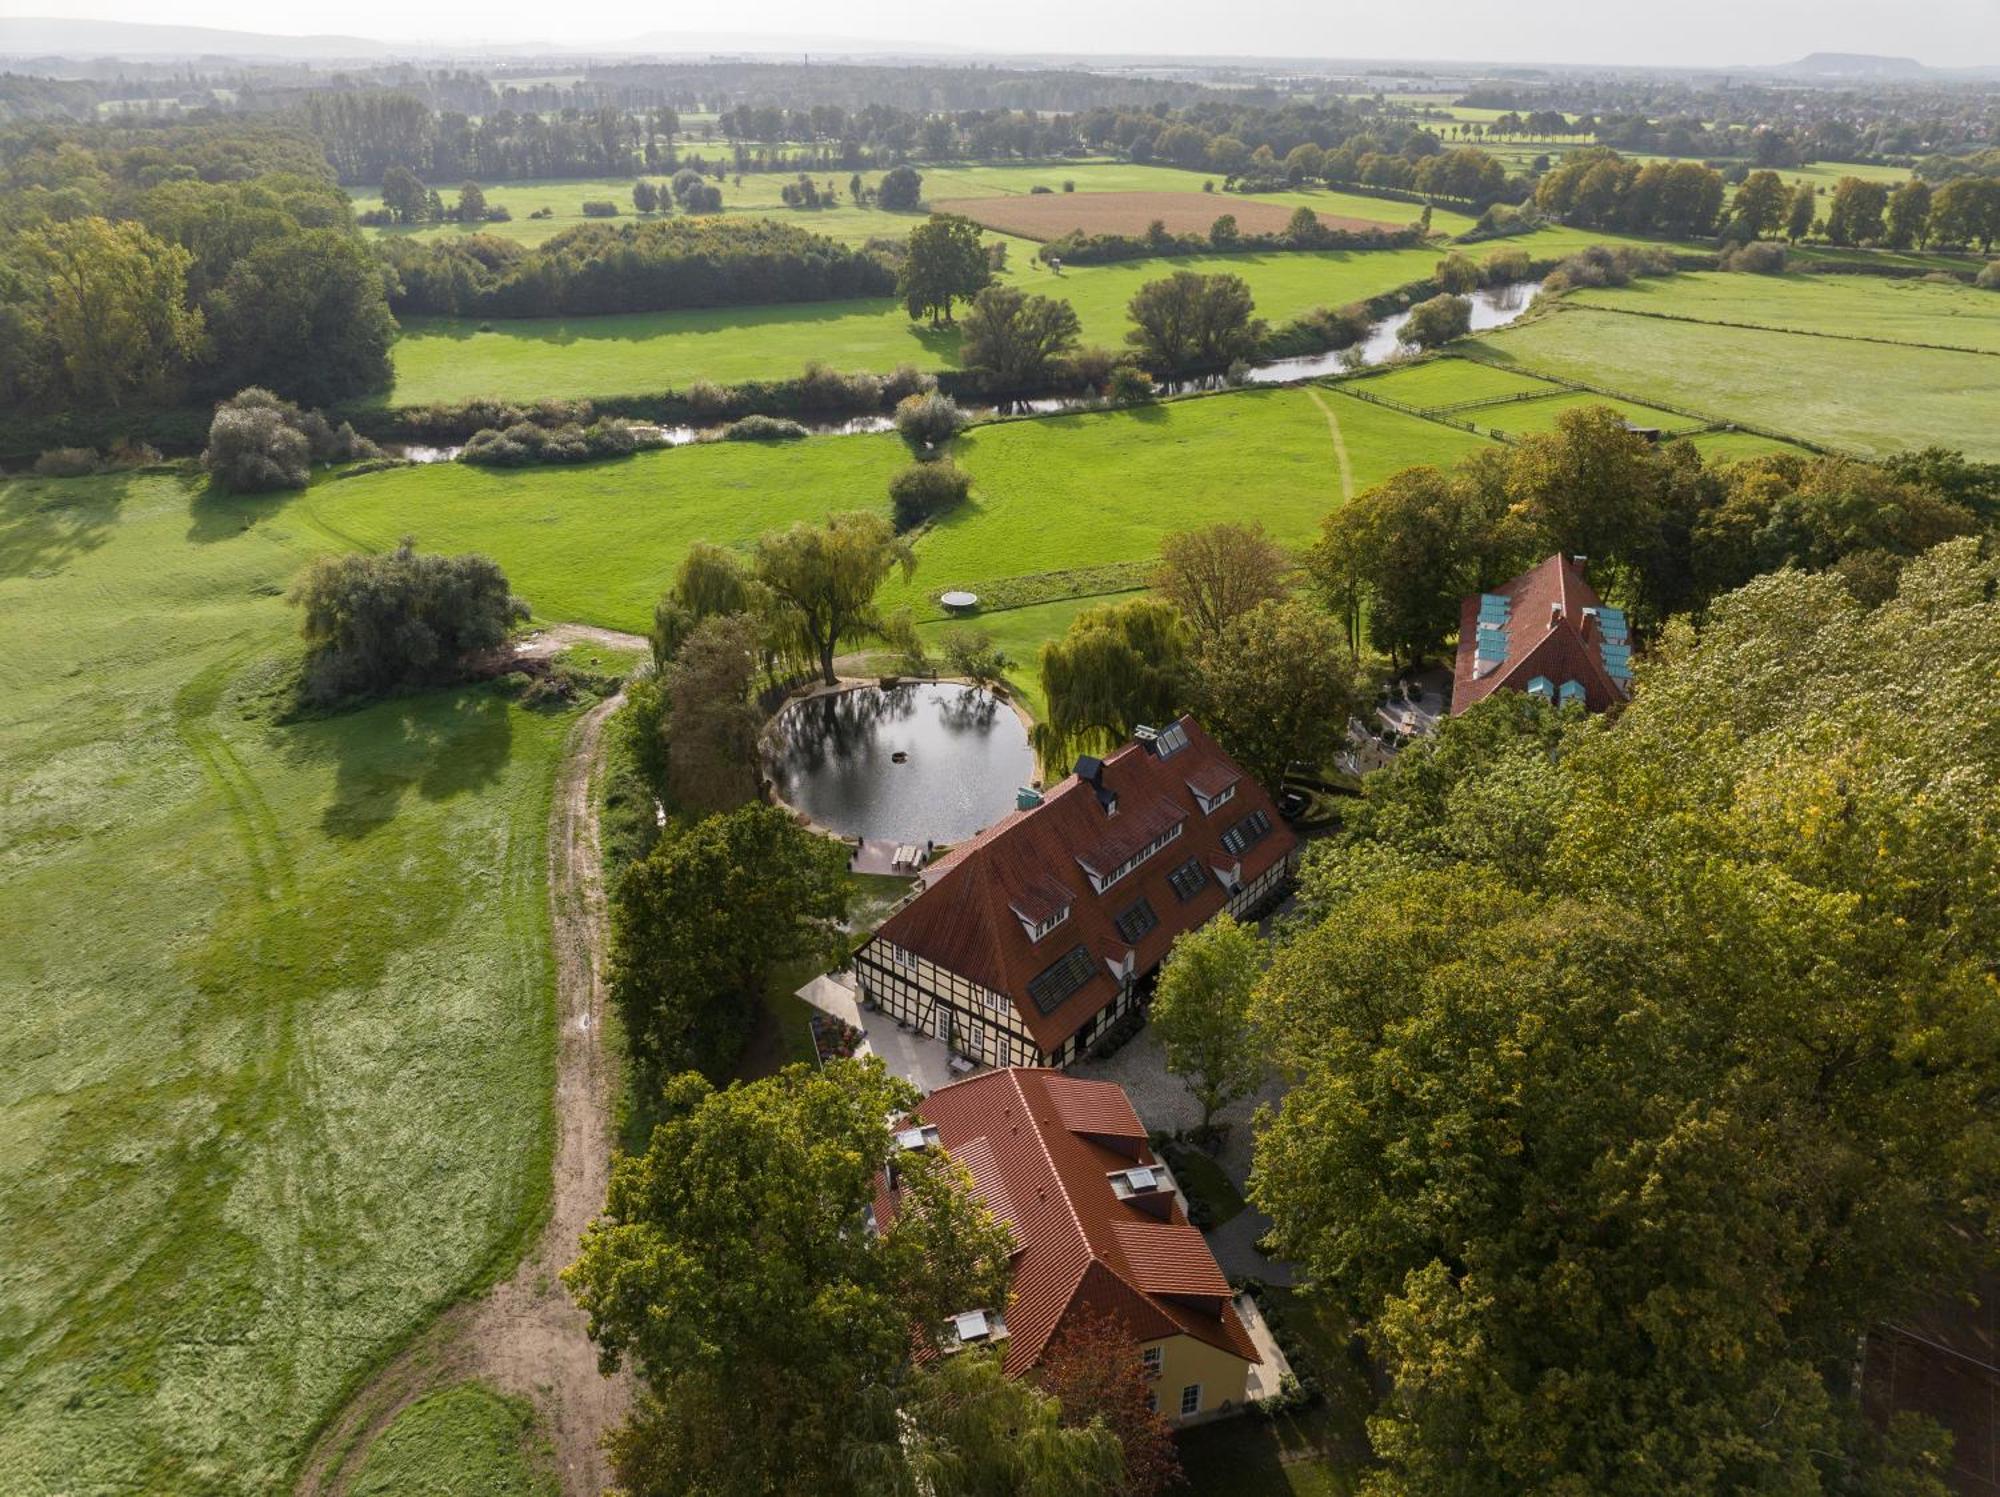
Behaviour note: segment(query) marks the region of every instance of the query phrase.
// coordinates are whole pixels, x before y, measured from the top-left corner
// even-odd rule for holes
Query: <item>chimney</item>
[[[1085,755],[1078,758],[1073,769],[1076,777],[1093,788],[1097,801],[1108,817],[1117,815],[1117,795],[1104,785],[1104,765],[1102,760],[1094,756]]]

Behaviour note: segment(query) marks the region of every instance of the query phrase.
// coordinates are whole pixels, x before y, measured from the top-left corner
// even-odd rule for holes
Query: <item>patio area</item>
[[[901,1029],[887,1014],[862,1012],[852,988],[837,974],[823,974],[799,989],[796,995],[807,1004],[861,1031],[862,1038],[856,1054],[879,1056],[890,1073],[907,1080],[925,1094],[971,1073],[973,1068],[953,1069],[954,1058],[948,1047],[936,1038]]]

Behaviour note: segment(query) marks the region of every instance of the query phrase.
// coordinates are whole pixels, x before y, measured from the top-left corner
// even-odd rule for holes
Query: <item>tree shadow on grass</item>
[[[204,482],[192,494],[189,511],[191,523],[185,537],[192,543],[204,545],[232,539],[251,529],[255,524],[278,513],[296,496],[291,491],[260,494],[232,494]]]
[[[106,475],[87,479],[25,479],[0,482],[0,577],[31,577],[54,574],[76,558],[105,544],[134,475]]]
[[[333,793],[321,816],[322,831],[339,841],[360,839],[392,822],[412,791],[425,801],[442,801],[489,784],[502,773],[512,753],[514,726],[509,702],[494,686],[480,685],[419,692],[322,719],[296,723],[287,729],[294,753],[305,759],[331,758],[336,766]]]

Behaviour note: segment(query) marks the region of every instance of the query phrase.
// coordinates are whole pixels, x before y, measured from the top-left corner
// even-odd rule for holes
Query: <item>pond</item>
[[[866,687],[796,702],[777,715],[767,736],[768,765],[780,798],[821,825],[844,835],[903,842],[956,843],[1012,811],[1017,790],[1031,783],[1036,767],[1023,722],[1011,706],[982,691],[954,683],[911,683],[888,688]]]

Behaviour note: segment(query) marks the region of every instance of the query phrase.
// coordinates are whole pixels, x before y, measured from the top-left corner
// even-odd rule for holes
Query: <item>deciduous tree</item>
[[[1186,270],[1144,285],[1127,306],[1134,326],[1126,339],[1139,350],[1141,358],[1157,372],[1171,374],[1197,369],[1221,368],[1253,354],[1263,325],[1252,321],[1254,302],[1247,282],[1232,274],[1201,275]]]
[[[1098,605],[1077,615],[1062,638],[1043,644],[1039,658],[1048,711],[1030,733],[1039,756],[1051,773],[1059,773],[1074,753],[1087,749],[1106,749],[1130,736],[1137,724],[1168,722],[1182,711],[1187,694],[1186,672],[1192,635],[1177,609],[1163,600],[1143,597],[1126,602]]]
[[[1159,564],[1153,576],[1154,590],[1178,607],[1200,639],[1217,637],[1232,622],[1261,603],[1283,597],[1294,564],[1290,555],[1269,536],[1260,522],[1225,522],[1198,529],[1173,532],[1161,542]]]
[[[1372,818],[1330,854],[1339,875],[1266,976],[1257,1012],[1297,1080],[1259,1145],[1250,1194],[1275,1219],[1277,1245],[1354,1311],[1390,1383],[1369,1424],[1382,1493],[1479,1497],[1531,1487],[1594,1492],[1940,1490],[1921,1443],[1873,1438],[1859,1412],[1853,1351],[1867,1329],[1923,1296],[1959,1289],[1989,1242],[2000,1170],[1986,1141],[2000,1048],[1990,1022],[1992,953],[2000,946],[2000,868],[1989,855],[2000,776],[1996,564],[1968,539],[1949,542],[1905,567],[1895,599],[1866,609],[1834,578],[1779,572],[1713,604],[1702,628],[1672,626],[1622,715],[1561,726],[1559,753],[1529,733],[1497,736],[1392,826]]]
[[[1166,1417],[1148,1404],[1152,1389],[1142,1361],[1140,1345],[1125,1320],[1083,1308],[1066,1317],[1041,1358],[1038,1382],[1060,1404],[1062,1424],[1076,1428],[1099,1420],[1116,1438],[1123,1454],[1123,1477],[1117,1489],[1119,1497],[1159,1497],[1184,1481],[1180,1462]]]
[[[916,568],[915,554],[884,517],[870,512],[835,513],[820,527],[799,521],[786,531],[768,533],[756,543],[753,574],[771,592],[808,652],[817,659],[825,684],[837,684],[833,663],[840,641],[880,627],[875,598],[881,585],[898,566],[907,578]]]
[[[613,1447],[622,1483],[645,1497],[700,1491],[744,1497],[765,1493],[850,1493],[856,1458],[899,1449],[894,1386],[908,1358],[913,1328],[929,1331],[954,1310],[1005,1303],[1008,1234],[972,1196],[964,1170],[938,1151],[896,1154],[887,1122],[916,1104],[916,1092],[872,1062],[833,1061],[823,1072],[796,1065],[766,1080],[717,1091],[693,1074],[668,1081],[648,1147],[614,1162],[605,1215],[586,1232],[578,1260],[563,1274],[609,1367],[631,1357],[650,1392]],[[893,1156],[902,1190],[903,1208],[877,1232],[859,1225]],[[676,1430],[683,1404],[694,1417]]]
[[[992,274],[977,223],[957,215],[935,214],[911,231],[898,281],[898,294],[913,321],[928,315],[935,326],[951,320],[954,303],[971,300],[991,283]]]
[[[1252,1021],[1251,999],[1264,963],[1263,947],[1253,928],[1244,927],[1225,911],[1204,925],[1176,937],[1161,971],[1149,1018],[1161,1040],[1168,1072],[1183,1077],[1202,1112],[1198,1134],[1209,1135],[1216,1112],[1253,1091],[1269,1065],[1264,1041]]]
[[[978,292],[963,320],[960,356],[965,365],[986,371],[994,388],[1005,392],[1037,389],[1047,382],[1054,362],[1076,349],[1080,328],[1078,316],[1067,301],[1026,293],[1012,286],[992,285]]]
[[[1203,642],[1194,660],[1191,678],[1201,720],[1240,765],[1262,783],[1275,791],[1294,762],[1321,767],[1345,742],[1348,722],[1362,704],[1362,690],[1335,620],[1311,601],[1296,598],[1261,603]]]
[[[161,241],[136,222],[87,217],[47,225],[19,236],[19,252],[41,280],[38,317],[47,344],[57,358],[61,388],[80,402],[117,408],[133,396],[160,396],[200,347],[204,319],[186,306],[186,277],[192,258],[185,249]]]
[[[743,612],[713,615],[697,624],[661,673],[661,693],[666,710],[667,788],[675,805],[698,814],[729,810],[754,798],[758,784],[758,741],[763,718],[752,698],[760,640],[758,621]]]
[[[627,869],[613,894],[612,991],[634,1051],[653,1076],[692,1066],[721,1077],[733,1066],[761,1005],[765,978],[774,965],[802,956],[834,953],[848,898],[844,852],[837,843],[805,831],[783,809],[756,803],[664,835],[648,857]]]

